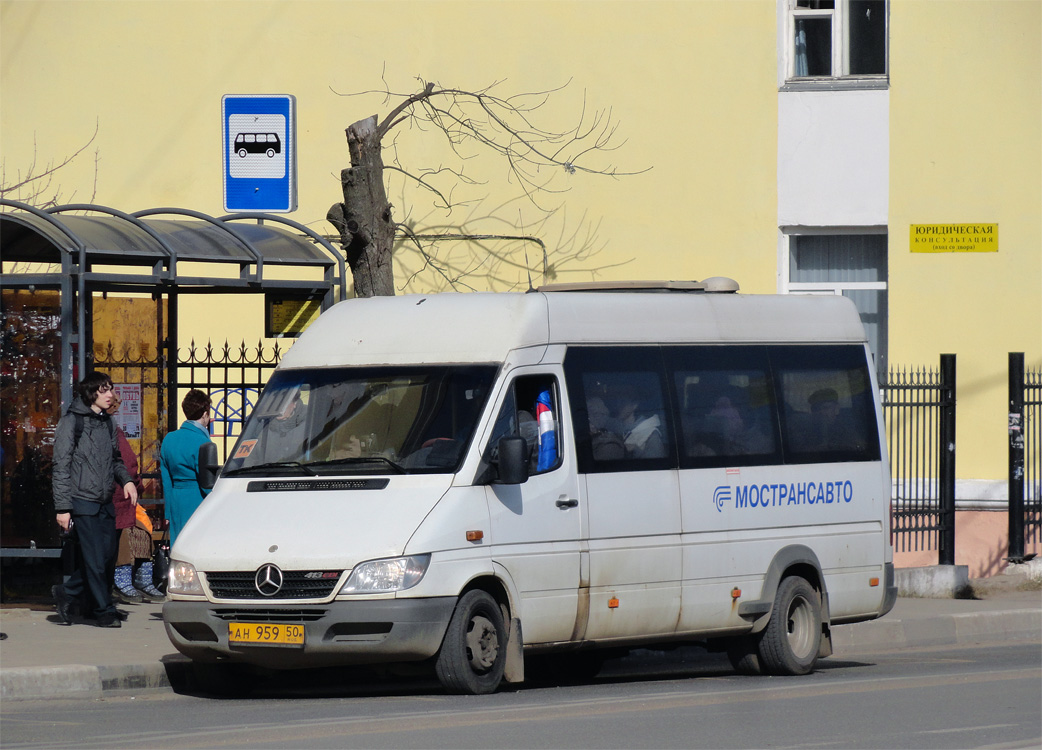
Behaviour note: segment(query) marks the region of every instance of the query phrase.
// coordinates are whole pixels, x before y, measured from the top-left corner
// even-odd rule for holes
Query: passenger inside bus
[[[641,410],[642,403],[636,388],[629,384],[617,384],[609,392],[608,398],[609,408],[612,413],[611,428],[622,437],[628,458],[660,458],[666,455],[662,419],[654,410]]]
[[[686,442],[689,456],[740,456],[770,453],[773,449],[773,443],[759,424],[754,410],[750,405],[748,395],[743,389],[733,386],[727,386],[715,392],[701,412],[685,417],[684,421]]]
[[[811,451],[826,450],[846,450],[854,447],[856,443],[850,410],[841,408],[838,392],[834,389],[826,387],[817,390],[808,397],[810,412],[801,435],[802,449]]]

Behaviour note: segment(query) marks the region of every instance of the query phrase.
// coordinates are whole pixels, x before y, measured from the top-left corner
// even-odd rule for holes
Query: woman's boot
[[[131,604],[141,604],[144,600],[144,595],[134,587],[132,579],[132,565],[128,564],[115,567],[115,585],[114,598],[122,603]]]
[[[165,595],[154,586],[153,579],[153,564],[151,559],[140,564],[135,572],[134,581],[137,587],[149,601],[156,602],[165,601]]]

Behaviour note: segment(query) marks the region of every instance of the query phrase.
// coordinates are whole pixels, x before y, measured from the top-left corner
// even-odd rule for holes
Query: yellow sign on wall
[[[321,300],[310,298],[300,298],[288,297],[267,293],[265,311],[265,336],[270,338],[297,337],[318,317],[321,311]]]
[[[998,223],[995,224],[933,224],[911,225],[910,236],[910,252],[938,253],[957,252],[998,252]]]

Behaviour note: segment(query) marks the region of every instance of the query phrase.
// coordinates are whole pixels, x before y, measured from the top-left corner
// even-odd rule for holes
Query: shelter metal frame
[[[86,337],[92,292],[133,292],[169,295],[169,335],[166,344],[171,368],[176,367],[177,335],[177,296],[182,293],[260,293],[279,292],[320,298],[322,311],[346,296],[346,257],[325,238],[308,227],[283,216],[261,213],[235,213],[217,217],[186,209],[164,207],[129,213],[97,204],[70,204],[41,209],[16,201],[0,200],[0,259],[5,263],[41,263],[60,266],[60,271],[18,273],[6,268],[0,280],[0,289],[59,289],[61,302],[61,402],[68,405],[72,396],[74,364],[80,373],[86,372],[90,347]],[[238,277],[180,275],[178,262],[237,263]],[[265,274],[265,266],[321,267],[323,280],[277,279]],[[149,267],[147,274],[92,270],[98,266]],[[86,212],[96,215],[69,217],[71,212]],[[296,229],[296,235],[268,222]],[[176,382],[175,373],[169,372],[170,382]],[[173,215],[177,220],[153,218]],[[251,225],[234,225],[246,221],[257,222]]]
[[[86,373],[93,359],[92,320],[94,293],[150,294],[154,300],[167,299],[166,324],[157,316],[157,346],[165,355],[166,400],[176,399],[178,388],[178,297],[182,294],[260,294],[319,300],[322,311],[348,296],[345,255],[317,232],[284,216],[261,213],[234,213],[218,217],[187,209],[164,207],[130,213],[97,204],[72,204],[43,208],[0,198],[0,290],[58,290],[60,317],[60,392],[62,413],[73,400],[75,375]],[[0,557],[56,557],[58,549],[3,548]],[[236,265],[238,274],[222,274],[207,264]],[[167,429],[176,429],[176,404],[169,403]],[[204,268],[200,276],[182,273],[185,262]],[[296,269],[284,279],[270,272],[271,268]]]

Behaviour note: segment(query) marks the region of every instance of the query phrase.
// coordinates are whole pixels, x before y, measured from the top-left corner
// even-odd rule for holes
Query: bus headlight
[[[182,561],[172,560],[170,566],[167,588],[169,593],[202,596],[204,592],[197,572],[193,565]]]
[[[385,593],[399,591],[413,587],[421,581],[426,572],[430,562],[430,554],[375,560],[362,563],[355,567],[340,593],[345,594]]]

